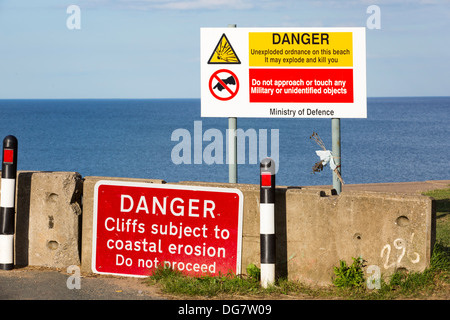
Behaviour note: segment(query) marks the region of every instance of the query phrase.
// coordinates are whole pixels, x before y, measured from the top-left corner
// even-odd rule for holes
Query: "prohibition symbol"
[[[226,101],[231,99],[235,97],[238,92],[239,88],[239,82],[237,77],[232,71],[225,69],[221,69],[214,72],[210,78],[209,83],[209,89],[212,95],[217,99],[222,101]]]

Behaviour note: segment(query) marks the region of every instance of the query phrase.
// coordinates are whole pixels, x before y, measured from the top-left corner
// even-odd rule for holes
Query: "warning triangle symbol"
[[[229,41],[225,34],[223,34],[220,39],[213,52],[207,64],[239,64],[241,63],[239,59]]]

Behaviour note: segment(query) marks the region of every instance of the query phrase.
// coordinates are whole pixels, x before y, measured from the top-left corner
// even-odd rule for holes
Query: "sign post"
[[[229,183],[238,183],[237,162],[237,117],[228,117],[228,138],[229,144],[228,149],[229,171]]]
[[[340,126],[340,119],[338,118],[331,119],[332,129],[332,151],[333,159],[336,165],[336,169],[338,170],[339,174],[341,174],[341,149]],[[337,174],[333,169],[332,180],[333,188],[336,190],[337,194],[340,194],[342,189],[342,185],[340,180]]]
[[[228,120],[229,138],[228,136],[229,146],[229,152],[228,150],[229,158],[229,183],[238,183],[237,170],[237,117],[229,117]],[[228,27],[231,28],[236,28],[237,24],[229,24]],[[236,88],[236,93],[238,91]]]
[[[93,244],[92,269],[95,273],[131,276],[147,276],[157,267],[169,267],[190,275],[215,275],[231,272],[237,274],[241,273],[242,224],[243,196],[240,190],[227,188],[213,188],[173,185],[102,180],[96,183],[94,198]]]
[[[365,31],[365,27],[355,28],[201,28],[201,117],[227,117],[288,118],[332,118],[333,157],[340,166],[340,118],[367,118]],[[229,74],[222,74],[224,85],[211,88],[207,83],[219,69],[226,69]],[[333,186],[340,194],[341,184],[333,172]],[[228,76],[232,74],[234,81]]]

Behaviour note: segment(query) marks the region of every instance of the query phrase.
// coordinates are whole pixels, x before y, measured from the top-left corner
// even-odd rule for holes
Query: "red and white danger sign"
[[[213,188],[161,184],[140,183],[102,180],[95,185],[94,204],[93,245],[92,270],[97,273],[136,276],[148,276],[153,269],[163,266],[171,267],[191,275],[221,274],[232,272],[237,274],[241,272],[242,221],[243,195],[239,189]]]

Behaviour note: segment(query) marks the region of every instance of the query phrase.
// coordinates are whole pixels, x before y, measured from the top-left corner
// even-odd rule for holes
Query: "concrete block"
[[[288,274],[290,280],[301,280],[309,283],[323,285],[330,284],[333,274],[333,267],[338,265],[338,260],[344,260],[348,263],[352,262],[352,257],[362,257],[367,267],[371,265],[377,267],[382,275],[388,276],[397,270],[422,271],[429,266],[431,254],[435,239],[435,215],[432,199],[423,195],[384,193],[356,192],[343,192],[338,196],[327,196],[316,190],[286,190],[286,203]]]
[[[80,264],[80,245],[79,241],[80,233],[81,211],[82,180],[80,174],[75,172],[19,172],[17,178],[16,225],[15,248],[15,264],[21,266],[41,266],[57,268]]]
[[[328,285],[332,283],[333,267],[338,265],[340,259],[352,264],[352,257],[361,257],[365,260],[366,268],[371,265],[378,267],[382,275],[388,276],[397,270],[422,271],[429,266],[432,250],[435,240],[435,212],[432,198],[416,194],[408,194],[354,191],[343,192],[338,196],[333,189],[316,188],[284,187],[280,186],[276,188],[275,218],[276,242],[276,276],[318,285]],[[242,270],[244,274],[249,263],[260,264],[259,207],[259,185],[194,182],[185,181],[178,184],[237,188],[241,190],[244,196]]]
[[[81,272],[92,273],[92,246],[93,224],[94,188],[96,183],[101,180],[124,181],[147,183],[153,183],[164,184],[166,181],[159,179],[146,179],[124,178],[104,177],[88,176],[84,178],[83,193],[83,216],[82,227],[81,244],[82,242],[81,251]]]

